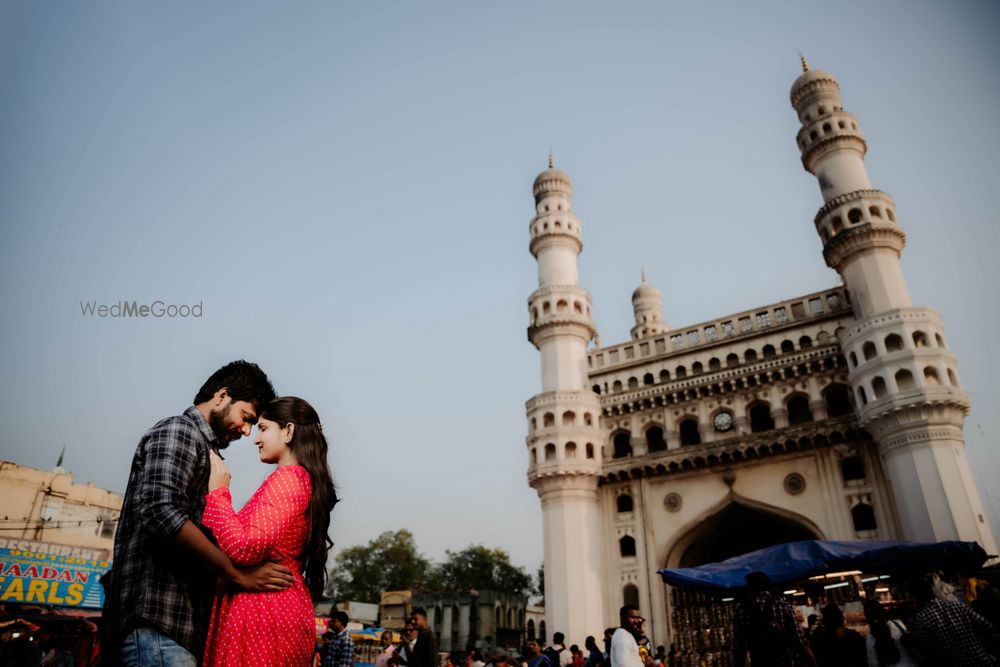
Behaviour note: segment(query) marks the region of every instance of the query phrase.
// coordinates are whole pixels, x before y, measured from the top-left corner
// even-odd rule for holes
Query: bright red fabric
[[[296,574],[295,584],[284,591],[263,593],[235,592],[227,585],[221,583],[214,602],[203,664],[209,667],[241,667],[250,665],[268,667],[309,665],[315,644],[315,621],[311,597],[302,578],[300,559],[309,534],[307,510],[311,492],[311,482],[307,471],[299,465],[287,465],[274,471],[239,512],[234,511],[228,487],[221,487],[207,494],[203,523],[213,531],[222,550],[238,565],[250,565],[275,556]]]

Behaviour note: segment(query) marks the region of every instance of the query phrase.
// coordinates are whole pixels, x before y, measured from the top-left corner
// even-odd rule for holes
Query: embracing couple
[[[276,396],[269,379],[256,364],[237,360],[216,371],[201,387],[187,411],[156,423],[141,439],[134,455],[116,538],[112,570],[101,580],[105,590],[103,655],[106,663],[131,666],[258,665],[309,665],[315,644],[315,626],[312,600],[321,597],[325,583],[330,513],[337,500],[327,460],[327,445],[317,413],[304,399]],[[243,508],[235,512],[228,486],[230,477],[219,453],[231,442],[249,434],[255,423],[261,462],[277,466]]]

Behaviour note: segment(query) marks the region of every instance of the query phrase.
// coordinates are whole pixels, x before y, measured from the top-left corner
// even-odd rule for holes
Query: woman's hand
[[[231,476],[225,464],[221,458],[215,451],[210,451],[210,461],[211,467],[208,487],[209,493],[221,487],[228,487],[230,482]]]

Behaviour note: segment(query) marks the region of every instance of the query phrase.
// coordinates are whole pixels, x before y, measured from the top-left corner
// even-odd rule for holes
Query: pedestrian
[[[350,632],[347,628],[349,618],[346,612],[337,610],[332,613],[330,619],[330,629],[333,635],[325,648],[321,662],[321,667],[353,667],[353,639]],[[260,664],[252,661],[255,664]]]
[[[437,641],[433,631],[429,629],[426,610],[422,607],[416,607],[411,611],[410,623],[416,635],[414,643],[409,648],[405,657],[398,652],[395,655],[397,664],[409,667],[437,667]]]
[[[585,663],[585,659],[582,652],[576,644],[574,644],[570,647],[570,651],[572,656],[572,667],[584,667]]]
[[[801,626],[796,621],[793,608],[786,600],[774,597],[770,591],[770,581],[766,574],[759,572],[752,572],[746,575],[747,597],[735,606],[733,625],[733,644],[734,664],[738,667],[745,667],[748,652],[754,667],[786,667],[815,666],[815,660],[806,643]]]
[[[604,654],[603,653],[605,667],[611,667],[611,640],[616,628],[611,627],[605,629],[603,634]]]
[[[640,654],[638,641],[642,638],[642,628],[644,621],[638,608],[632,605],[626,605],[620,608],[620,627],[614,631],[611,640],[611,663],[616,667],[645,667]]]
[[[375,659],[375,667],[390,667],[393,659],[393,655],[396,649],[393,640],[392,631],[388,630],[384,630],[380,636],[380,642],[382,649]],[[449,664],[444,667],[454,667],[448,660]]]
[[[811,642],[812,649],[820,667],[867,667],[867,652],[864,638],[856,631],[846,628],[842,611],[836,603],[830,603],[822,608],[822,628],[814,633]]]
[[[532,638],[528,640],[525,648],[528,659],[528,667],[554,667],[548,657],[542,651],[541,646],[537,640]]]
[[[585,663],[585,667],[603,667],[605,659],[596,642],[595,638],[592,636],[588,636],[585,641],[585,648],[587,649],[588,653]]]
[[[100,580],[105,589],[102,650],[106,664],[146,665],[149,655],[156,653],[163,666],[194,666],[203,654],[213,597],[218,576],[236,589],[258,592],[284,590],[296,580],[288,567],[264,560],[239,568],[216,546],[202,522],[211,469],[210,452],[224,449],[230,442],[250,433],[258,412],[274,398],[274,390],[265,373],[255,364],[238,360],[219,369],[200,387],[192,404],[182,414],[159,421],[141,438],[133,457],[114,547],[113,568]]]
[[[889,620],[884,609],[879,601],[871,599],[864,602],[864,611],[866,620],[869,626],[869,633],[866,639],[867,661],[868,667],[883,667],[887,665],[895,665],[901,667],[917,667],[917,663],[902,645],[900,641],[905,632],[905,626],[897,619]]]
[[[910,636],[902,638],[905,648],[914,648],[923,654],[925,662],[936,665],[947,665],[951,667],[970,667],[995,664],[994,657],[990,655],[987,647],[996,629],[983,617],[965,604],[938,597],[939,583],[931,576],[919,582],[914,592],[920,606],[910,623]]]
[[[544,652],[547,657],[554,667],[571,667],[573,659],[570,650],[566,647],[564,634],[556,631],[553,635],[553,641],[552,645],[546,648]]]

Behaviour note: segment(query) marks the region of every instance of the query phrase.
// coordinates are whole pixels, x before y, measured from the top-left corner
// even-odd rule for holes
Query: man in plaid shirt
[[[330,628],[334,634],[333,638],[324,650],[321,667],[353,667],[353,639],[350,632],[346,627],[349,620],[347,613],[342,611],[335,611],[330,617]]]
[[[211,533],[201,525],[210,471],[209,452],[227,447],[230,442],[250,433],[259,412],[274,398],[274,391],[265,373],[255,364],[237,360],[218,370],[204,384],[185,413],[159,421],[142,437],[133,458],[116,539],[112,569],[102,580],[105,590],[103,653],[107,664],[194,666],[201,659],[217,576],[245,590],[272,591],[284,589],[293,582],[292,572],[268,561],[240,571],[216,545]]]
[[[997,664],[995,657],[990,654],[987,645],[996,631],[988,621],[964,603],[938,598],[934,592],[932,580],[928,576],[917,585],[915,595],[921,606],[908,625],[912,640],[916,640],[918,649],[929,663],[959,667],[977,667]]]

